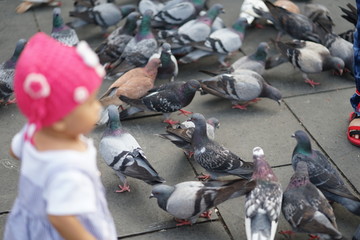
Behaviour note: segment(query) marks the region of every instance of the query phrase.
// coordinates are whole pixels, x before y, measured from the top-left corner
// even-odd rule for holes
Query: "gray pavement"
[[[313,147],[319,149],[326,154],[355,194],[360,195],[360,177],[359,173],[360,159],[359,148],[351,145],[345,137],[349,114],[352,110],[349,103],[349,97],[353,94],[355,87],[353,80],[349,75],[341,76],[334,76],[329,72],[309,75],[322,84],[313,88],[304,83],[300,72],[287,63],[265,72],[264,78],[271,84],[280,89],[285,99],[280,106],[272,100],[264,99],[255,104],[251,104],[246,111],[231,108],[230,102],[209,95],[203,96],[197,94],[193,102],[184,109],[202,113],[207,117],[214,116],[220,120],[221,126],[216,135],[216,140],[247,160],[251,161],[252,149],[256,146],[261,146],[285,189],[293,172],[290,164],[292,152],[296,142],[290,137],[293,132],[299,129],[305,130],[311,137]],[[158,207],[156,201],[148,198],[152,187],[142,182],[130,178],[131,193],[115,193],[119,180],[115,174],[103,161],[99,155],[98,163],[102,176],[103,183],[106,189],[110,209],[114,217],[119,237],[125,239],[246,239],[244,225],[244,198],[233,199],[218,206],[211,220],[200,220],[193,226],[176,227],[172,217]],[[188,161],[180,150],[167,141],[153,135],[163,133],[165,125],[161,116],[155,116],[124,121],[124,126],[128,128],[143,148],[149,160],[170,185],[183,181],[194,180],[196,175],[203,170],[192,161]],[[6,219],[16,196],[20,162],[12,159],[9,154],[9,147],[12,137],[25,122],[15,105],[1,106],[0,113],[0,235],[2,236]],[[18,16],[14,10],[20,0],[0,0],[0,62],[11,56],[16,42],[20,38],[28,38],[39,30],[50,33],[52,24],[52,7],[37,8]],[[207,77],[197,69],[217,69],[216,58],[208,57],[193,64],[180,66],[180,72],[178,80],[199,79]],[[345,239],[351,239],[353,233],[360,222],[360,218],[351,214],[338,204],[333,204],[339,228]],[[248,53],[253,52],[259,42],[268,40],[276,36],[276,31],[269,26],[262,30],[250,28],[246,33],[243,50]],[[336,24],[334,32],[342,32],[351,28],[351,24],[341,18],[338,6],[345,6],[350,0],[316,0],[312,1],[324,4],[329,8]],[[77,31],[80,38],[88,41],[93,48],[103,39],[99,27],[87,26]],[[223,17],[227,26],[236,20],[242,0],[222,0],[226,13]],[[72,7],[72,1],[63,1],[62,12],[66,22],[70,20],[67,13]],[[104,127],[96,127],[91,135],[98,145]],[[281,215],[278,230],[289,230],[290,226]],[[104,80],[101,93],[110,85],[110,81]],[[308,239],[306,235],[298,234],[292,239]],[[173,117],[179,120],[187,119],[174,113]],[[236,54],[230,61],[234,61],[242,54]],[[286,239],[278,233],[275,239]],[[120,3],[127,3],[131,1],[116,0]],[[304,3],[298,2],[302,9]],[[213,0],[209,3],[221,2]]]

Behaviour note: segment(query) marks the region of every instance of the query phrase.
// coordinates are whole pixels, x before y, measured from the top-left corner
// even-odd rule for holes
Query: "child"
[[[96,150],[91,139],[86,138],[82,135],[90,132],[99,118],[100,105],[96,98],[96,94],[101,83],[104,71],[97,58],[85,42],[80,42],[76,48],[65,46],[43,33],[37,33],[29,41],[20,57],[15,70],[14,86],[19,108],[28,121],[24,127],[13,139],[11,146],[11,151],[13,155],[21,160],[21,171],[17,197],[6,224],[4,240],[17,239],[21,240],[32,239],[117,239],[113,220],[108,209],[100,176],[96,163]]]

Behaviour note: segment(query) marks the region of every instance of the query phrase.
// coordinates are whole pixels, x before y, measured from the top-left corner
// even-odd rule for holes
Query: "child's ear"
[[[66,125],[65,121],[60,120],[60,121],[57,122],[52,125],[52,126],[55,131],[60,132],[64,131],[66,129]]]

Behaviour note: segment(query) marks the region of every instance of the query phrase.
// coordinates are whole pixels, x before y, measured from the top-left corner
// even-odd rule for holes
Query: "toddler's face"
[[[69,115],[64,118],[67,126],[67,132],[75,135],[88,133],[93,129],[95,125],[99,120],[101,107],[100,103],[97,99],[97,91],[90,95],[88,99],[83,103],[75,108]]]

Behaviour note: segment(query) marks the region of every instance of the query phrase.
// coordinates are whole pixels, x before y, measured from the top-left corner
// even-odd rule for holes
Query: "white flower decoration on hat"
[[[45,76],[41,74],[35,73],[31,73],[25,79],[23,87],[26,93],[30,95],[33,99],[44,98],[50,95],[50,86]]]
[[[99,59],[98,57],[85,41],[80,41],[77,46],[76,49],[77,52],[81,57],[85,63],[87,65],[94,68],[97,74],[102,78],[105,76],[105,72],[104,67],[100,64]]]
[[[88,98],[89,96],[89,92],[86,87],[81,86],[79,87],[77,87],[74,91],[74,101],[80,104],[81,103],[85,102]]]

